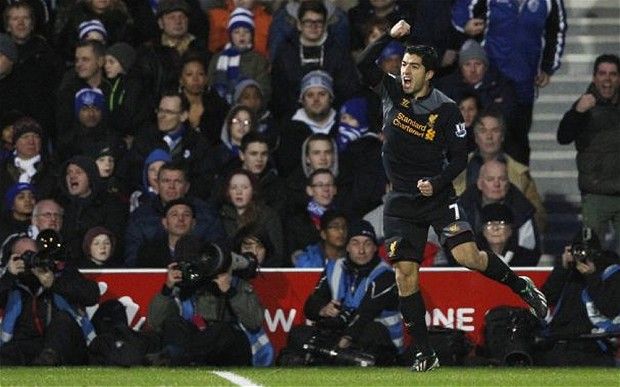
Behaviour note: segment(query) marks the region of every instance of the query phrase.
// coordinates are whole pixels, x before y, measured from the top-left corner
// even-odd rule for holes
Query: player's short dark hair
[[[245,152],[245,149],[246,151],[248,145],[252,143],[262,143],[267,145],[269,151],[269,143],[264,135],[256,131],[250,131],[243,136],[241,140],[240,147],[241,152]]]
[[[432,46],[424,45],[415,45],[411,46],[407,46],[405,52],[407,54],[413,54],[419,56],[422,60],[422,65],[424,66],[426,71],[431,71],[429,70],[437,71],[439,65],[439,61],[437,52]]]
[[[593,68],[593,75],[595,75],[598,70],[599,65],[602,63],[610,63],[615,64],[617,70],[620,71],[620,58],[615,54],[603,54],[598,56],[595,60]]]

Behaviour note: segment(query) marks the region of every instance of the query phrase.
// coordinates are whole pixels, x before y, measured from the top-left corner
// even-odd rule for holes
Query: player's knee
[[[462,265],[468,268],[473,269],[479,270],[485,266],[485,258],[477,248],[473,241],[468,243],[464,243],[454,247],[452,250],[452,254],[457,262]]]

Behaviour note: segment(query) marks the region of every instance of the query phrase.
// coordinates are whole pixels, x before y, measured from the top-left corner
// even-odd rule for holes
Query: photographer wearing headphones
[[[390,266],[377,255],[377,244],[375,231],[369,222],[362,220],[351,225],[349,229],[349,239],[346,247],[347,257],[329,261],[314,291],[305,302],[304,311],[306,318],[315,322],[315,326],[300,326],[293,329],[288,340],[288,355],[279,361],[284,365],[292,365],[295,361],[294,357],[305,358],[306,364],[363,365],[394,365],[398,355],[403,349],[403,327],[402,318],[398,309],[398,296],[393,271]]]
[[[262,327],[264,309],[248,280],[256,275],[256,258],[248,254],[242,255],[226,252],[218,245],[211,243],[202,244],[192,236],[184,236],[176,243],[175,254],[176,261],[168,265],[167,276],[161,292],[152,299],[148,313],[148,321],[151,327],[162,336],[163,351],[154,355],[146,355],[152,365],[173,365],[177,366],[198,365],[229,366],[269,366],[273,360],[273,348]]]
[[[571,245],[566,247],[562,257],[561,265],[555,267],[542,290],[551,304],[556,306],[549,322],[543,333],[544,343],[538,354],[538,363],[547,366],[614,366],[614,349],[607,339],[614,336],[620,336],[620,260],[617,254],[611,251],[602,251],[598,238],[592,229],[584,227]]]
[[[64,262],[67,256],[62,247],[58,233],[49,229],[40,232],[36,241],[23,234],[15,234],[6,239],[2,247],[2,266],[0,270],[0,309],[4,310],[0,334],[0,365],[35,365],[39,366],[80,365],[88,364],[87,345],[95,336],[94,329],[82,307],[95,305],[99,299],[99,290],[96,282],[86,279],[75,267]]]

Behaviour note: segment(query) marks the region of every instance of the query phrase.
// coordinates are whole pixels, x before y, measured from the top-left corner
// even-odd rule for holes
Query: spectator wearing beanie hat
[[[243,7],[252,12],[255,26],[254,37],[254,48],[257,52],[265,57],[268,57],[267,43],[272,16],[266,6],[260,3],[265,2],[254,1],[224,0],[222,7],[212,7],[207,12],[209,23],[208,48],[210,52],[217,52],[221,51],[229,39],[228,26],[228,22],[231,13],[239,7]]]
[[[36,120],[30,117],[23,117],[16,120],[13,125],[13,139],[14,151],[6,161],[0,165],[0,195],[4,194],[12,184],[20,182],[33,184],[41,198],[52,197],[57,192],[57,166],[43,151],[43,130]]]
[[[97,40],[105,44],[107,43],[108,35],[107,31],[105,27],[101,21],[96,19],[86,20],[79,24],[78,29],[78,36],[79,40]]]
[[[401,63],[405,50],[404,46],[400,43],[396,41],[391,41],[382,51],[377,61],[379,66],[381,67],[384,72],[391,74],[395,76],[400,76],[400,67]]]
[[[340,172],[338,176],[337,183],[339,190],[336,200],[337,206],[352,218],[359,218],[363,216],[381,203],[387,181],[381,159],[382,142],[377,133],[377,128],[371,127],[368,112],[368,100],[363,97],[356,97],[345,102],[341,108],[337,139]]]
[[[517,233],[513,227],[514,217],[512,211],[507,205],[499,203],[492,203],[482,207],[480,216],[483,226],[481,235],[477,235],[478,245],[483,249],[490,249],[509,266],[536,266],[540,257],[535,251],[518,246],[517,239]]]
[[[267,102],[263,91],[260,84],[255,80],[250,78],[246,78],[237,83],[233,97],[234,103],[244,105],[250,108],[254,113],[257,119],[256,130],[267,138],[270,148],[274,149],[277,147],[278,137],[276,124],[273,116],[268,108]]]
[[[346,150],[350,143],[355,141],[369,131],[369,123],[367,111],[368,107],[368,103],[366,99],[362,97],[356,97],[345,102],[340,109],[340,122],[337,139],[338,149],[339,152],[343,152]]]
[[[4,210],[0,215],[0,244],[8,235],[19,232],[26,232],[31,222],[32,214],[36,200],[35,195],[35,188],[31,184],[25,183],[17,183],[8,188],[4,196]]]
[[[82,246],[83,258],[79,261],[78,266],[80,268],[107,268],[117,266],[111,258],[113,256],[116,245],[116,237],[111,231],[104,227],[97,226],[88,230],[84,236]]]
[[[136,58],[136,51],[132,46],[124,42],[119,42],[109,47],[106,51],[106,62],[105,66],[106,76],[110,79],[115,79],[120,74],[128,74],[131,69],[132,68]],[[114,60],[119,64],[115,66]]]
[[[79,118],[82,109],[97,109],[99,113],[103,113],[106,108],[105,97],[103,93],[100,89],[96,88],[84,88],[75,93],[74,104],[74,109],[76,118]]]
[[[106,78],[110,81],[111,86],[107,98],[107,104],[110,126],[125,139],[129,147],[137,128],[143,127],[147,124],[150,113],[150,106],[144,102],[143,89],[138,72],[134,66],[136,59],[136,50],[130,45],[124,42],[119,42],[109,47],[106,51],[104,69]]]
[[[259,54],[253,49],[254,23],[252,12],[244,8],[238,7],[230,15],[228,22],[228,30],[230,39],[222,51],[213,57],[209,64],[208,77],[210,84],[229,104],[233,104],[235,87],[243,78],[251,78],[257,81],[261,86],[266,104],[271,98],[271,80],[269,70],[269,63],[265,57]]]
[[[301,166],[304,141],[311,135],[319,133],[328,135],[335,139],[338,131],[337,113],[333,106],[334,97],[333,80],[329,73],[321,70],[315,70],[309,72],[302,78],[297,98],[301,106],[283,126],[287,130],[282,130],[280,144],[276,154],[278,170],[285,178]]]
[[[459,52],[458,70],[444,77],[439,78],[433,85],[444,93],[458,104],[464,99],[474,94],[480,101],[480,111],[494,104],[499,106],[507,123],[511,123],[514,119],[513,115],[516,108],[516,95],[513,85],[507,79],[494,69],[490,68],[488,59],[484,49],[476,40],[470,39],[464,42]]]

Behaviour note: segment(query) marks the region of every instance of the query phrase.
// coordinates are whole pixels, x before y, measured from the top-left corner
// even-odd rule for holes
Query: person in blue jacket
[[[455,28],[469,37],[481,39],[491,67],[513,82],[517,96],[517,109],[515,117],[519,117],[518,124],[513,125],[511,133],[507,133],[507,152],[521,163],[529,165],[530,150],[528,136],[532,121],[533,104],[539,88],[545,87],[554,73],[561,65],[560,61],[564,50],[567,21],[563,0],[551,0],[547,1],[535,0],[457,0],[453,6],[452,21]]]

